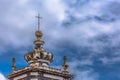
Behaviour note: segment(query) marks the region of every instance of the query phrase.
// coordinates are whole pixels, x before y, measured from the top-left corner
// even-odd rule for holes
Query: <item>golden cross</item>
[[[36,15],[36,18],[38,18],[38,31],[40,28],[40,20],[42,17],[41,18],[39,12],[37,17]]]

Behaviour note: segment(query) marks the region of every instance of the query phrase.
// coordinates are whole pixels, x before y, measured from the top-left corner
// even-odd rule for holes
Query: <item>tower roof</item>
[[[31,65],[42,65],[47,66],[52,62],[54,58],[52,53],[46,51],[43,47],[44,43],[45,43],[42,39],[43,34],[41,30],[40,29],[40,20],[41,16],[40,18],[39,13],[37,17],[38,19],[38,29],[35,33],[36,38],[38,38],[34,41],[35,49],[34,47],[33,51],[29,52],[26,54],[25,53],[25,58],[27,62]]]
[[[38,19],[38,31],[37,29],[35,33],[36,39],[34,42],[34,46],[35,46],[33,50],[32,51],[25,54],[24,56],[25,60],[29,63],[29,66],[23,68],[18,70],[16,70],[16,64],[15,66],[16,61],[14,57],[12,60],[12,67],[13,71],[12,72],[8,77],[9,80],[31,80],[29,79],[33,80],[31,79],[39,80],[37,79],[46,80],[64,80],[62,79],[66,80],[70,80],[74,77],[68,72],[67,68],[68,70],[68,66],[66,61],[67,59],[65,55],[64,57],[64,61],[63,68],[64,70],[53,68],[48,65],[54,60],[54,57],[52,53],[46,51],[43,47],[44,43],[45,43],[42,39],[43,34],[41,30],[40,29],[40,18],[39,13],[37,17]]]

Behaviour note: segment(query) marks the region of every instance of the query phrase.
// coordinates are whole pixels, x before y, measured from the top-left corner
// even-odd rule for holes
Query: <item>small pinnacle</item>
[[[15,71],[16,69],[16,59],[14,58],[12,58],[12,70]]]

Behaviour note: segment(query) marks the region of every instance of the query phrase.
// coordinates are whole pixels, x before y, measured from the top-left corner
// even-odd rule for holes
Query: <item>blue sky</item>
[[[41,23],[41,27],[40,27],[44,34],[43,39],[46,43],[45,42],[44,48],[48,51],[53,53],[55,58],[55,59],[51,65],[51,66],[59,68],[61,68],[63,62],[62,59],[65,54],[68,58],[69,70],[75,76],[74,80],[120,80],[120,45],[120,9],[119,11],[120,5],[120,1],[118,0],[62,0],[8,0],[0,0],[0,79],[5,80],[5,76],[6,76],[12,71],[11,68],[11,61],[12,57],[16,57],[17,61],[16,66],[17,64],[17,69],[24,67],[28,65],[25,61],[24,58],[24,54],[28,52],[33,50],[34,47],[33,42],[35,39],[34,32],[36,31],[37,27],[37,20],[35,17],[38,13],[39,12],[42,17]]]

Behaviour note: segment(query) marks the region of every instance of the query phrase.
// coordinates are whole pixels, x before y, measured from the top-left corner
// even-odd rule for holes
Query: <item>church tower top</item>
[[[26,54],[25,53],[25,57],[26,61],[31,65],[29,66],[37,66],[35,65],[40,66],[49,66],[49,64],[53,61],[54,57],[53,59],[53,54],[44,50],[43,46],[45,42],[42,40],[43,33],[42,32],[40,29],[40,18],[41,18],[39,14],[37,15],[39,16],[35,16],[38,18],[38,29],[35,33],[36,37],[37,38],[34,42],[35,47],[33,51]]]
[[[16,67],[16,61],[14,57],[12,60],[12,69],[13,69],[12,73],[8,76],[8,80],[72,80],[73,77],[68,71],[67,57],[65,55],[64,57],[63,70],[51,67],[49,65],[54,59],[54,57],[52,53],[46,51],[43,47],[44,43],[45,43],[42,39],[43,34],[41,30],[40,29],[40,18],[39,13],[37,17],[38,19],[38,30],[36,30],[35,34],[36,38],[34,42],[34,46],[35,46],[33,50],[32,51],[25,54],[24,57],[27,62],[28,64],[29,62],[29,65],[23,68],[17,70]]]

